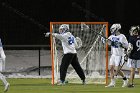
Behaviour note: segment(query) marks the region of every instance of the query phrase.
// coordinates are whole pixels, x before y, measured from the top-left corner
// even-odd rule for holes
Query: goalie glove
[[[82,40],[78,37],[74,38],[76,39],[76,44],[77,42],[76,47],[77,49],[81,47],[82,47]]]
[[[49,37],[50,33],[51,32],[47,32],[46,34],[45,32],[45,37]]]

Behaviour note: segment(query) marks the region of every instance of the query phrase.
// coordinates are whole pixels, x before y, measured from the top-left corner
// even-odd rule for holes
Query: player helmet
[[[111,33],[111,34],[115,34],[117,32],[121,29],[121,25],[119,24],[113,24],[110,29]]]
[[[69,30],[69,25],[67,24],[62,24],[61,26],[60,24],[59,31],[60,34],[64,33]]]
[[[129,31],[130,35],[134,36],[133,35],[140,32],[140,27],[138,26],[131,26],[130,30]]]

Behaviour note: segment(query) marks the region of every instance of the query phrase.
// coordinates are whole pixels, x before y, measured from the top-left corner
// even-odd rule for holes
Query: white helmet
[[[64,24],[60,25],[59,30],[60,35],[61,34],[64,33],[69,30],[69,24]]]
[[[132,37],[135,33],[139,33],[140,31],[140,27],[138,26],[131,26],[130,30],[129,31],[130,35],[132,35]]]
[[[111,34],[115,34],[117,32],[121,29],[121,25],[119,24],[113,24],[110,29],[111,33]]]

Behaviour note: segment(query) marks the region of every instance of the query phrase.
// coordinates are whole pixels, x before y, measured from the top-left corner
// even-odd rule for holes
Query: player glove
[[[101,37],[101,41],[104,43],[106,43],[106,39],[103,37]]]
[[[124,56],[124,60],[126,63],[128,59],[128,55],[126,53]]]

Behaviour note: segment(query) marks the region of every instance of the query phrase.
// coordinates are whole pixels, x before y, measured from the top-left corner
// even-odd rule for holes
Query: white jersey
[[[6,58],[3,48],[2,43],[0,38],[0,58],[2,58],[4,60]]]
[[[127,45],[128,43],[127,39],[126,38],[123,34],[121,34],[116,36],[114,35],[109,36],[109,38],[108,39],[114,42],[119,42]],[[120,47],[117,45],[111,45],[111,54],[114,55],[119,56],[123,56],[124,54],[124,48]]]
[[[75,48],[77,45],[77,43],[74,36],[69,32],[67,32],[62,34],[54,33],[52,34],[53,36],[60,40],[61,40],[64,54],[71,53],[77,53]]]
[[[2,43],[0,38],[0,72],[5,70],[5,58],[6,58],[3,48]]]
[[[2,43],[0,38],[0,47],[2,47]]]

